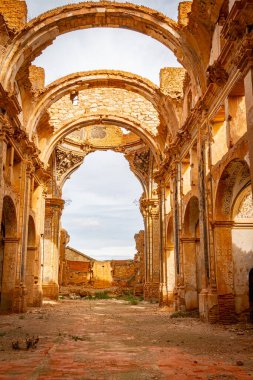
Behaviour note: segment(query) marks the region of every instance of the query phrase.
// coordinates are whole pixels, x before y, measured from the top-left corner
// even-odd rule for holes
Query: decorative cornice
[[[207,70],[207,80],[208,84],[214,83],[221,87],[227,82],[229,76],[225,69],[220,63],[219,61],[216,61],[214,64],[209,66]]]
[[[46,207],[48,208],[57,209],[61,211],[64,207],[65,201],[60,198],[46,198]]]

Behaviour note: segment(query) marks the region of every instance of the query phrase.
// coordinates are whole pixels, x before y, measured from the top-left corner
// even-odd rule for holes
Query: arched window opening
[[[70,95],[70,99],[71,99],[73,107],[74,106],[78,106],[79,104],[79,96],[78,92],[72,92]]]

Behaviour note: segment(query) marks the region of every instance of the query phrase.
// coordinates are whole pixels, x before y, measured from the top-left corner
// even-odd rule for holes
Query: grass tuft
[[[177,311],[171,314],[170,317],[171,318],[198,318],[199,316],[199,314],[197,310],[192,310],[194,311]]]

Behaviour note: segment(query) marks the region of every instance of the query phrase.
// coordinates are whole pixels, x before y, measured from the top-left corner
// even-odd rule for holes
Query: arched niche
[[[232,248],[233,266],[234,270],[233,274],[235,301],[235,310],[237,314],[245,313],[247,314],[250,308],[250,285],[249,280],[250,272],[253,267],[253,203],[252,198],[251,185],[244,188],[238,195],[235,200],[232,211],[233,215],[232,240]]]
[[[216,275],[220,320],[227,322],[234,321],[236,314],[240,314],[249,306],[248,293],[248,279],[249,263],[246,265],[245,259],[248,252],[251,258],[252,242],[252,237],[248,238],[252,233],[252,223],[240,217],[243,211],[237,211],[241,208],[246,208],[241,203],[246,195],[250,188],[250,174],[248,164],[242,159],[237,159],[230,161],[221,174],[216,193],[215,205],[214,244],[216,263]],[[238,272],[244,267],[243,274]],[[252,213],[252,205],[248,207]],[[249,202],[249,197],[246,201]],[[241,261],[243,258],[244,264]]]
[[[184,217],[182,242],[183,260],[184,285],[185,287],[185,304],[186,310],[193,310],[198,308],[198,295],[201,290],[201,262],[199,244],[199,201],[196,196],[192,196],[188,202],[185,211]]]
[[[232,217],[232,210],[235,199],[240,192],[250,181],[249,168],[248,164],[244,160],[240,159],[234,159],[225,167],[220,177],[218,184],[216,193],[215,208],[215,216],[216,220],[227,221],[231,221]]]
[[[5,196],[3,200],[3,206],[1,226],[1,260],[0,260],[2,268],[1,271],[1,287],[0,291],[1,303],[1,310],[6,311],[12,311],[14,307],[14,292],[16,277],[17,255],[18,242],[17,235],[17,221],[16,210],[15,205],[13,201],[10,196]]]

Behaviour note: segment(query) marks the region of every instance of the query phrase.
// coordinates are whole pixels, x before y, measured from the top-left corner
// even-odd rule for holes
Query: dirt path
[[[214,326],[189,318],[171,319],[168,313],[149,303],[141,303],[134,306],[125,301],[111,300],[92,301],[85,300],[68,301],[64,300],[55,304],[49,303],[40,309],[31,309],[29,313],[21,315],[0,316],[0,380],[15,379],[70,379],[122,380],[177,379],[201,379],[214,380],[253,379],[253,326]],[[12,341],[19,340],[23,347],[25,338],[32,335],[41,337],[36,349],[24,350],[12,350]]]

